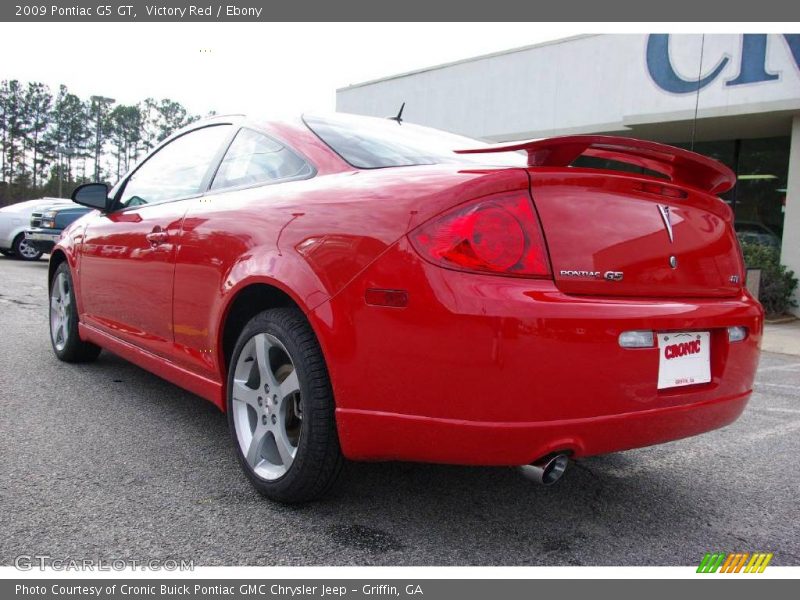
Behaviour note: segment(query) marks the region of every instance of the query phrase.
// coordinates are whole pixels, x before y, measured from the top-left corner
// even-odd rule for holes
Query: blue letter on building
[[[776,74],[766,72],[766,58],[767,34],[743,34],[742,38],[742,51],[739,74],[736,78],[727,82],[726,85],[730,86],[774,80],[780,77]]]
[[[646,60],[649,73],[654,82],[661,88],[672,93],[681,94],[693,92],[703,88],[714,80],[726,66],[729,60],[727,56],[722,58],[710,74],[697,80],[686,80],[676,73],[671,63],[669,55],[669,34],[651,34],[648,39],[646,53]]]

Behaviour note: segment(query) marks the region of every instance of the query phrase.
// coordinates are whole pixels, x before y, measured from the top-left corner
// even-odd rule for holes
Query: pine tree
[[[49,124],[52,101],[52,96],[49,89],[45,84],[37,82],[29,82],[24,99],[24,109],[26,117],[26,124],[25,131],[31,151],[31,177],[33,192],[35,193],[40,181],[39,175],[43,174],[53,157],[52,148],[48,141],[45,131]]]
[[[69,92],[66,86],[61,85],[52,108],[50,119],[50,126],[47,132],[48,140],[52,147],[57,159],[55,174],[59,196],[64,195],[63,184],[66,183],[68,188],[72,188],[75,177],[73,170],[73,162],[85,146],[89,137],[88,126],[88,117],[83,103],[79,97]]]
[[[9,91],[8,92],[9,85],[7,80],[3,80],[0,84],[0,134],[2,138],[2,152],[0,152],[0,159],[1,163],[0,170],[0,179],[5,185],[6,173],[6,154],[7,132],[8,128],[7,121],[7,108],[6,108]]]
[[[24,166],[24,144],[25,130],[24,95],[19,80],[12,80],[4,83],[4,111],[5,125],[3,145],[5,176],[8,183],[9,196],[13,198],[18,197],[22,181],[25,177]]]
[[[109,116],[111,111],[111,106],[115,103],[114,99],[101,96],[91,96],[89,106],[90,128],[93,136],[92,155],[94,162],[94,177],[95,181],[101,181],[102,170],[101,161],[106,143],[108,139],[110,124]]]
[[[190,118],[186,109],[179,103],[164,97],[159,103],[157,108],[159,116],[159,121],[158,125],[159,129],[158,141],[160,142],[167,138],[174,132],[190,122]]]
[[[93,166],[94,180],[101,181],[106,175],[105,170],[116,171],[118,176],[129,170],[142,154],[152,149],[178,129],[200,118],[190,114],[182,104],[166,98],[158,101],[149,98],[138,104],[115,106],[115,100],[101,96],[92,96],[86,101],[69,92],[66,86],[60,85],[54,98],[46,84],[35,82],[21,83],[17,80],[5,80],[0,83],[0,189],[3,201],[32,198],[43,193],[69,194],[76,184],[85,182],[91,173],[87,166]]]
[[[116,174],[118,179],[128,170],[132,156],[138,155],[137,148],[141,135],[141,127],[142,115],[138,106],[117,105],[110,114],[109,132],[113,148],[112,152],[116,160]]]

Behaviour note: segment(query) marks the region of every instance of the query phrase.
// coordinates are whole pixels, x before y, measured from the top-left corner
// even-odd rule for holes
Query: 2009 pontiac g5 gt
[[[573,136],[494,146],[394,120],[339,115],[269,123],[222,116],[196,123],[168,138],[112,189],[92,183],[75,190],[74,201],[99,209],[71,225],[50,258],[50,334],[57,357],[68,362],[92,360],[103,347],[205,398],[227,412],[233,444],[245,473],[260,492],[279,501],[298,502],[318,497],[333,484],[345,457],[354,460],[403,460],[478,465],[518,465],[544,484],[558,480],[570,456],[576,458],[660,443],[722,427],[739,417],[751,392],[762,330],[762,309],[743,287],[744,270],[729,208],[718,196],[736,183],[732,171],[711,159],[666,145],[610,136]]]

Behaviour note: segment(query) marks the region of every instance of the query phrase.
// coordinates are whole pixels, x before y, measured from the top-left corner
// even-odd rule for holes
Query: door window
[[[192,131],[177,138],[162,148],[143,163],[126,182],[119,198],[119,204],[124,207],[153,204],[195,195],[204,191],[201,187],[206,173],[220,146],[230,131],[230,125],[215,125]]]
[[[267,136],[252,130],[243,128],[237,134],[226,154],[215,176],[211,190],[257,185],[280,180],[299,178],[311,175],[313,171],[305,161],[285,146]]]

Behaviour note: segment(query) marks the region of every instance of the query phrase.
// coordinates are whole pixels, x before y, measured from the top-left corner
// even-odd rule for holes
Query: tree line
[[[102,181],[113,183],[150,150],[174,131],[200,118],[191,114],[179,102],[166,98],[159,100],[148,98],[134,105],[117,104],[114,99],[97,95],[84,99],[70,92],[64,84],[55,93],[45,84],[38,82],[21,82],[17,80],[3,80],[0,85],[0,206],[23,200],[47,196],[68,197],[76,186],[89,181]]]

